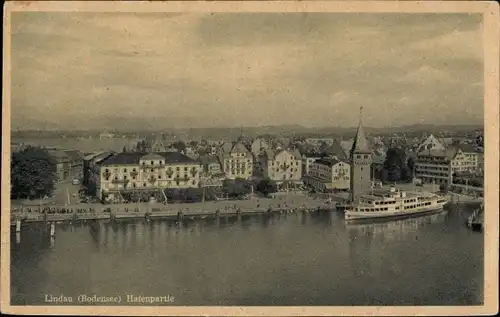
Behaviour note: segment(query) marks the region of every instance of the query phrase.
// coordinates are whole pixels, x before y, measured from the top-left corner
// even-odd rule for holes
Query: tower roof
[[[370,148],[370,146],[366,138],[362,123],[362,111],[363,107],[360,108],[360,113],[359,122],[356,134],[351,150],[351,155],[354,153],[370,153],[372,152]]]

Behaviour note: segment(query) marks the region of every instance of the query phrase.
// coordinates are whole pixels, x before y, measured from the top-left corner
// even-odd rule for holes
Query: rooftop
[[[346,163],[345,161],[336,159],[319,159],[314,162],[315,163],[316,163],[324,165],[331,167],[337,164],[338,163],[342,162]]]
[[[139,165],[141,158],[146,157],[146,159],[153,157],[160,157],[165,159],[165,164],[198,164],[196,161],[180,153],[176,152],[164,152],[152,153],[130,152],[124,152],[118,153],[107,158],[101,162],[101,165]]]

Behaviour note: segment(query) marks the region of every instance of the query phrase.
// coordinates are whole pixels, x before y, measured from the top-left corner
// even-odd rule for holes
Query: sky
[[[60,128],[99,129],[153,125],[159,128],[262,126],[295,124],[310,127],[352,127],[358,123],[359,107],[363,106],[363,124],[372,127],[398,126],[416,124],[481,124],[483,120],[483,64],[482,19],[481,14],[351,13],[143,13],[13,12],[11,29],[12,129]]]

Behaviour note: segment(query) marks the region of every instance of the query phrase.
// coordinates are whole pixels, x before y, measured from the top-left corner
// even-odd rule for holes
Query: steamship
[[[345,207],[344,217],[346,221],[352,220],[378,218],[397,218],[440,211],[450,201],[447,197],[438,195],[430,192],[410,192],[402,191],[394,187],[388,189],[374,190],[370,195],[362,195],[357,203]]]

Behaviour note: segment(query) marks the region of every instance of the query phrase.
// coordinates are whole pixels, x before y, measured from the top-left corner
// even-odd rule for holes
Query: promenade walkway
[[[147,215],[152,218],[161,217],[177,217],[180,211],[186,217],[213,215],[217,212],[221,215],[236,214],[238,213],[243,214],[260,213],[270,211],[283,211],[295,209],[327,209],[334,210],[334,197],[331,202],[323,198],[316,197],[300,194],[291,194],[287,195],[281,195],[274,198],[254,198],[246,200],[212,201],[193,203],[178,203],[174,204],[150,203],[110,204],[109,205],[95,204],[83,204],[55,207],[50,205],[51,210],[59,210],[64,208],[64,213],[59,212],[44,214],[43,210],[30,206],[29,213],[27,208],[19,209],[11,213],[11,223],[14,224],[16,219],[22,219],[26,222],[53,221],[60,221],[76,219],[80,220],[103,219],[109,219],[114,216],[116,219],[133,218],[142,218]]]

